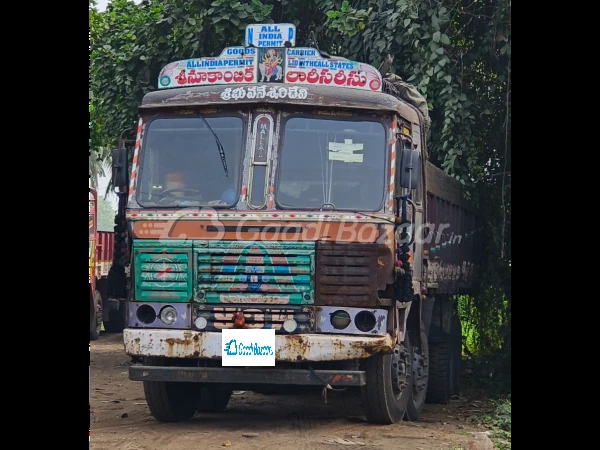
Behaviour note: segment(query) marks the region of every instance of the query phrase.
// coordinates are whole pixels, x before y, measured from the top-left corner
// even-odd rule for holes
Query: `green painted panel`
[[[145,291],[137,292],[136,297],[138,301],[153,302],[163,302],[184,303],[189,301],[189,296],[187,292],[181,291],[157,291],[147,290]]]
[[[144,281],[144,282],[139,283],[139,287],[143,290],[167,290],[171,291],[175,290],[179,290],[183,291],[188,289],[188,282],[148,282]]]
[[[229,274],[233,273],[248,274],[311,274],[311,266],[239,266],[202,264],[198,264],[198,273],[216,273]]]
[[[198,254],[198,263],[225,264],[260,264],[283,265],[287,265],[310,264],[310,256],[238,256],[232,255],[216,256],[208,254]]]
[[[314,260],[315,244],[311,242],[272,242],[236,241],[194,241],[194,250],[197,276],[194,280],[195,299],[199,302],[220,303],[231,304],[235,303],[252,304],[312,304],[314,300],[314,288],[311,277],[314,273]]]
[[[209,292],[204,299],[198,301],[212,304],[217,303],[236,304],[234,303],[251,304],[313,304],[312,296],[307,301],[302,294],[274,294],[270,295],[260,294],[238,293],[223,293]]]
[[[189,277],[188,273],[178,272],[147,272],[141,271],[141,280],[146,281],[168,282],[170,281],[187,282]]]
[[[177,240],[167,241],[155,241],[137,240],[133,242],[134,252],[134,269],[135,297],[136,301],[173,302],[188,302],[192,300],[193,282],[197,276],[191,276],[193,268],[188,263],[191,258],[192,245],[191,241],[181,241]]]
[[[188,257],[188,253],[172,253],[168,254],[154,253],[138,253],[136,256],[138,257],[140,262],[177,263],[181,262],[186,263],[187,268]]]
[[[266,283],[303,284],[309,284],[311,280],[309,275],[282,276],[278,275],[277,276],[261,275],[220,275],[200,274],[198,278],[198,282],[239,283],[255,282]]]
[[[310,292],[312,288],[310,285],[302,284],[298,285],[282,284],[281,285],[275,284],[260,284],[256,283],[253,287],[252,283],[247,284],[243,283],[238,284],[226,283],[214,283],[212,284],[199,284],[197,287],[198,291],[230,292],[240,292],[273,293],[277,293],[281,292],[288,293],[297,293]]]
[[[258,242],[256,241],[194,241],[193,247],[200,252],[210,252],[216,254],[244,254],[250,252],[259,254],[282,255],[290,254],[303,255],[308,255],[314,252],[315,244],[312,242],[289,242],[267,241]]]
[[[176,273],[187,272],[188,270],[187,264],[163,263],[141,263],[141,272],[163,272]],[[185,255],[186,261],[187,259],[187,255]]]
[[[153,249],[151,250],[158,249],[155,251],[161,251],[162,248],[169,249],[191,249],[193,245],[191,240],[134,240],[134,249]]]

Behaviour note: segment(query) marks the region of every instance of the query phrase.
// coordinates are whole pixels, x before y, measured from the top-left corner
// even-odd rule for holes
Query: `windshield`
[[[239,186],[241,155],[243,139],[243,120],[235,115],[227,117],[205,117],[207,123],[200,117],[163,118],[152,120],[149,124],[146,132],[141,170],[141,177],[138,187],[137,199],[141,206],[199,206],[230,207],[236,203],[239,196]],[[228,177],[225,171],[214,133],[222,144],[226,158]]]
[[[381,122],[364,120],[337,120],[300,117],[288,119],[285,125],[276,198],[279,205],[284,208],[318,209],[322,207],[332,209],[344,209],[360,211],[378,211],[382,207],[385,188],[385,163],[386,135],[384,127]]]

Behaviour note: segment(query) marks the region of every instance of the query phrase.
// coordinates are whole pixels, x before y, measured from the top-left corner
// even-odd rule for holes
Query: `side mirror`
[[[122,147],[121,149],[112,149],[112,173],[113,185],[116,189],[128,186],[128,157],[126,148]]]
[[[400,197],[402,194],[401,190],[404,188],[416,189],[417,188],[421,173],[421,155],[419,151],[408,149],[402,149],[398,156],[396,164],[395,197]]]

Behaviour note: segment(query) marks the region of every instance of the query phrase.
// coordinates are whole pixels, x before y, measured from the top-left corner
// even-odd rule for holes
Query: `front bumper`
[[[392,337],[388,334],[381,336],[355,336],[315,334],[303,334],[301,335],[276,335],[276,343],[275,360],[283,362],[295,362],[340,361],[367,358],[372,355],[382,352],[391,353],[394,347]],[[131,356],[141,356],[206,359],[221,359],[222,349],[221,332],[203,332],[188,330],[148,329],[136,329],[126,328],[123,333],[125,352]]]
[[[244,386],[253,385],[312,385],[323,386],[324,382],[333,386],[364,386],[366,382],[366,375],[364,371],[324,370],[315,370],[313,374],[310,370],[258,368],[223,367],[165,367],[132,365],[129,369],[129,378],[133,381],[197,382],[205,384],[235,384]]]

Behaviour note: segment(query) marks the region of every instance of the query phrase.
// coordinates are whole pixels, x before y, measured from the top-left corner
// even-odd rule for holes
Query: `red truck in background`
[[[89,274],[90,296],[90,340],[98,340],[103,322],[105,331],[110,332],[121,332],[124,326],[124,319],[123,308],[119,308],[119,301],[108,299],[107,290],[107,279],[113,261],[114,231],[98,231],[97,226],[98,221],[97,212],[97,191],[89,187]],[[111,303],[116,303],[113,308]]]

